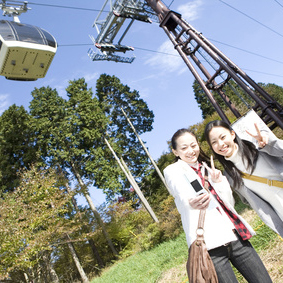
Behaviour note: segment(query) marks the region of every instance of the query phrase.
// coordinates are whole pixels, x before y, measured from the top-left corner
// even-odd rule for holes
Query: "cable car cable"
[[[235,47],[231,45],[226,44],[215,40],[209,40],[214,41],[224,45],[226,45],[233,48],[241,50],[241,51],[249,53],[275,62],[283,64],[283,62],[281,61],[275,60],[271,58],[266,57],[259,54],[254,53],[240,48]],[[178,54],[174,54],[163,52],[147,49],[143,48],[135,47],[133,48],[136,49],[144,51],[166,55],[178,57],[180,56]],[[245,70],[251,72],[259,73],[271,76],[279,77],[283,77],[283,75],[280,75],[262,72],[248,69],[243,68],[243,70]],[[58,47],[68,47],[77,46],[81,46],[94,45],[92,44],[61,44],[63,45],[58,45]]]
[[[283,6],[279,1],[275,0],[274,1],[283,8]]]
[[[225,45],[232,48],[257,56],[277,63],[283,64],[283,61],[281,61],[264,56],[247,50],[234,46],[222,42],[215,40],[207,38],[211,41],[216,42],[220,44]],[[164,52],[157,51],[144,48],[136,47],[134,45],[134,49],[156,53],[173,56],[179,57],[179,55],[177,54],[168,53]],[[94,45],[91,43],[85,43],[81,44],[58,44],[58,47],[65,47],[82,46],[87,46]]]
[[[272,61],[282,64],[283,64],[283,62],[278,60],[267,57],[253,52],[237,47],[215,40],[207,38],[211,41],[216,42],[220,44],[225,45],[232,48],[248,53],[262,58]]]
[[[43,3],[41,4],[33,2],[28,2],[29,5],[47,6],[50,7],[58,8],[73,9],[80,10],[91,11],[100,12],[100,9],[96,9],[84,8],[79,7],[63,6],[59,5],[45,4]],[[9,2],[17,2],[18,4],[18,1],[9,0]],[[104,11],[108,13],[110,11]]]
[[[170,7],[174,2],[174,0],[172,0],[168,7],[169,9]]]
[[[283,37],[283,34],[280,33],[271,28],[257,20],[248,15],[232,6],[225,2],[221,0],[218,0],[221,2],[233,9],[244,15],[250,19],[256,22],[266,28],[280,36]]]

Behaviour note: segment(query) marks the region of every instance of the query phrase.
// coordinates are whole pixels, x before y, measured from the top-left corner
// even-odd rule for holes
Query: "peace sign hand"
[[[248,134],[257,140],[259,147],[260,148],[261,148],[265,147],[268,143],[268,135],[261,133],[256,123],[254,123],[254,125],[256,129],[257,134],[255,135],[251,134],[247,129],[246,131]]]
[[[211,154],[211,167],[210,169],[204,161],[203,164],[206,169],[207,169],[211,176],[212,181],[215,183],[221,182],[222,180],[222,172],[219,170],[215,168],[214,163],[213,157]]]

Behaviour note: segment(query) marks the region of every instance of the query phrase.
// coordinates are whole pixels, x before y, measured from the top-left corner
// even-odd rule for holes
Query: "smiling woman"
[[[216,157],[222,164],[229,178],[231,185],[244,201],[249,203],[253,209],[257,212],[263,221],[272,229],[281,236],[283,236],[283,181],[282,177],[283,167],[283,141],[279,139],[265,131],[261,132],[255,123],[256,134],[252,136],[256,139],[257,147],[251,142],[240,138],[227,123],[218,119],[207,124],[205,130],[205,136]]]
[[[213,159],[209,160],[207,156],[203,153],[194,134],[186,129],[180,129],[173,136],[171,142],[173,153],[177,156],[177,161],[164,169],[164,176],[170,192],[174,198],[178,210],[181,216],[182,223],[186,236],[188,247],[190,248],[196,238],[196,233],[200,212],[205,210],[204,231],[204,239],[209,254],[212,260],[220,283],[231,282],[238,282],[231,266],[230,261],[234,266],[244,277],[248,282],[261,283],[272,282],[261,260],[250,243],[249,240],[255,233],[249,224],[236,211],[234,207],[234,201],[231,189],[226,179],[222,174],[220,170],[215,169]],[[203,189],[204,193],[199,194],[195,188],[195,180]],[[210,169],[207,164],[211,165]]]

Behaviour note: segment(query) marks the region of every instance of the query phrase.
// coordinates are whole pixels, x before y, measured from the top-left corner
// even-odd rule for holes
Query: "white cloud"
[[[159,69],[166,73],[171,72],[178,72],[178,74],[185,72],[187,69],[183,61],[176,50],[175,50],[171,41],[170,40],[163,43],[158,49],[156,54],[152,56],[147,60],[146,59],[145,64]],[[190,1],[188,3],[181,5],[177,8],[177,12],[181,13],[182,16],[187,22],[197,19],[199,15],[200,8],[203,4],[203,0],[196,0]]]
[[[66,98],[66,89],[69,85],[69,82],[76,79],[81,78],[85,78],[85,81],[88,83],[92,83],[92,82],[97,80],[99,76],[98,73],[95,72],[91,73],[86,73],[82,74],[82,72],[77,72],[79,73],[73,74],[73,79],[66,79],[62,80],[58,83],[53,82],[54,87],[52,88],[55,88],[60,96],[64,98]]]
[[[177,12],[179,12],[182,16],[182,18],[189,22],[190,21],[196,20],[199,16],[199,12],[200,8],[203,4],[202,0],[194,0],[182,5],[181,5],[177,8]]]
[[[9,95],[7,94],[1,94],[0,97],[0,114],[4,112],[8,107],[9,105],[9,101],[8,99]]]
[[[94,79],[95,81],[99,78],[99,74],[97,72],[93,72],[91,73],[86,74],[82,77],[84,77],[87,83],[92,82],[93,82]]]
[[[184,63],[180,56],[178,54],[176,50],[175,51],[171,41],[165,41],[158,49],[156,55],[150,56],[152,57],[145,61],[145,64],[150,66],[153,67],[157,67],[164,72],[174,72],[178,71],[182,68]]]

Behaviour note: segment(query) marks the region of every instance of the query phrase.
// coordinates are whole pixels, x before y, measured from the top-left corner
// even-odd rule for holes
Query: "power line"
[[[274,76],[279,77],[283,77],[283,75],[272,74],[264,72],[257,71],[248,69],[242,69],[249,72],[251,72],[258,73],[266,75]]]
[[[240,51],[254,55],[268,60],[282,64],[283,64],[283,61],[281,61],[271,58],[255,53],[232,45],[215,40],[208,38],[210,41],[218,43]],[[164,52],[148,49],[138,47],[134,47],[134,49],[155,53],[172,56],[179,57],[179,55],[177,54],[175,54]],[[89,46],[94,44],[92,43],[85,43],[81,44],[58,44],[58,47],[65,47],[82,46]]]
[[[282,7],[283,7],[283,6],[279,1],[275,0],[274,0],[276,3]]]
[[[100,12],[100,9],[93,9],[87,8],[75,7],[67,6],[55,5],[42,3],[42,4],[32,2],[28,2],[29,6],[31,3],[31,5],[46,6],[50,7],[59,8],[71,9],[80,10],[91,11]],[[14,2],[18,3],[19,1],[8,0],[10,1],[8,2]],[[108,13],[108,11],[103,11],[106,12]]]
[[[225,45],[232,48],[237,49],[244,52],[272,61],[282,64],[283,64],[283,62],[270,58],[267,57],[253,52],[236,47],[216,40],[210,39],[208,40],[212,41],[217,42],[217,43]],[[155,53],[172,56],[179,57],[181,57],[177,54],[174,54],[170,53],[162,52],[154,50],[136,47],[133,48],[135,49],[150,52]],[[91,43],[87,44],[87,43],[85,44],[66,44],[58,45],[58,47],[64,47],[81,46],[85,46],[94,45]],[[252,72],[259,73],[271,76],[282,77],[283,77],[283,75],[279,75],[268,73],[252,70],[242,68],[244,69],[242,70],[248,70],[246,71]]]
[[[278,60],[267,57],[253,52],[237,47],[215,40],[207,38],[211,41],[216,42],[220,44],[225,45],[232,48],[248,53],[262,58],[272,61],[282,64],[283,64],[283,62]]]
[[[168,7],[171,8],[169,7],[173,4],[174,0],[172,0]]]
[[[73,9],[78,10],[93,11],[98,12],[102,11],[99,9],[95,9],[76,7],[57,5],[42,3],[41,4],[33,2],[28,2],[28,4],[41,6],[45,6],[57,8]],[[267,57],[247,50],[230,45],[216,40],[210,39],[208,40],[210,40],[229,47],[248,53],[262,58],[282,64],[283,64],[283,62],[278,60]],[[225,2],[221,0],[218,0],[233,9],[242,14],[261,25],[273,32],[283,37],[283,35],[274,30],[255,19]],[[133,48],[144,51],[166,55],[178,57],[180,56],[178,54],[174,54],[163,52],[148,49],[136,47]],[[83,44],[65,44],[59,45],[58,43],[58,47],[70,47],[83,46],[87,46],[94,45],[91,43],[87,43]],[[265,74],[275,76],[283,77],[283,76],[279,75],[264,73],[262,74]],[[273,1],[277,2],[282,8],[283,6],[281,3],[276,0]],[[174,1],[175,0],[172,0],[169,6],[171,6]],[[249,71],[261,73],[263,72],[261,72],[249,70]],[[18,2],[16,1],[10,0],[10,2]],[[107,12],[108,14],[108,11],[104,11],[102,12]]]
[[[147,49],[136,47],[133,48],[136,49],[146,51],[160,54],[173,56],[180,57],[179,55],[175,54],[168,53],[164,52],[158,51]]]
[[[58,44],[58,47],[67,47],[82,46],[86,46],[93,45],[93,43],[84,43],[86,44],[83,43],[81,44]]]
[[[232,6],[225,2],[221,0],[218,0],[221,2],[233,9],[249,18],[250,19],[256,22],[266,28],[280,36],[283,37],[283,35],[280,33],[269,27],[255,19],[241,11]]]

